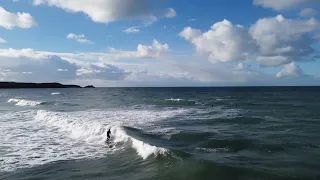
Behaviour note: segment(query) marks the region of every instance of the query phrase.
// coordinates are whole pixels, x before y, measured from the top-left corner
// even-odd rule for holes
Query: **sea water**
[[[230,87],[228,88],[107,88],[85,89],[38,89],[0,90],[0,179],[150,179],[312,179],[320,179],[320,87]],[[112,138],[107,142],[107,132],[110,128]]]

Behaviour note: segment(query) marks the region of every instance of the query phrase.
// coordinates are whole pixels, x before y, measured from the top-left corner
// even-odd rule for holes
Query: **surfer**
[[[107,133],[107,137],[106,144],[110,139],[111,129],[109,129]]]

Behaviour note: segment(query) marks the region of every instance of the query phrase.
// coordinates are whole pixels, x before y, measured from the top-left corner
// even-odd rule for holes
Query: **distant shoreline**
[[[0,82],[0,89],[14,89],[31,88],[95,88],[92,86],[88,86],[82,87],[78,85],[66,85],[58,83],[34,83],[16,82]]]

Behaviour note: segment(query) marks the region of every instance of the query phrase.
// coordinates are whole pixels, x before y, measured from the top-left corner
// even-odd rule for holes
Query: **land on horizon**
[[[3,88],[13,89],[16,88],[82,88],[82,87],[78,85],[74,85],[70,84],[66,85],[59,83],[55,82],[45,83],[38,83],[20,82],[0,82],[0,89]],[[94,88],[94,86],[90,85],[88,86],[83,87],[85,88]]]

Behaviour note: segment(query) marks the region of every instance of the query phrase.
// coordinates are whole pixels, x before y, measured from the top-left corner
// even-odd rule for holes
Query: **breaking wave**
[[[19,106],[32,106],[43,105],[48,104],[47,102],[35,101],[28,100],[22,99],[9,99],[8,102],[11,103],[17,103],[14,105]]]
[[[142,134],[129,135],[125,127],[132,127],[146,131],[162,128],[156,125],[156,121],[165,120],[187,112],[185,109],[167,110],[156,111],[150,110],[131,110],[115,109],[102,111],[94,110],[71,112],[57,112],[45,110],[35,110],[21,111],[13,113],[0,113],[0,119],[3,124],[0,127],[0,137],[6,137],[1,141],[4,154],[0,155],[0,171],[8,172],[23,168],[28,168],[41,165],[63,160],[68,160],[100,158],[105,157],[106,154],[114,153],[120,150],[131,148],[135,150],[138,156],[144,159],[168,154],[169,150],[165,148],[156,146],[152,141],[147,143],[139,136]],[[110,142],[112,147],[105,143],[107,136],[107,131],[111,128],[111,137]],[[22,102],[20,101],[10,100],[13,102]]]
[[[51,95],[61,95],[61,93],[59,92],[52,92]]]
[[[115,123],[112,125],[108,125],[98,122],[89,122],[84,119],[78,119],[67,114],[42,110],[39,110],[34,118],[37,120],[47,124],[47,125],[59,128],[61,131],[70,133],[70,136],[75,139],[80,139],[90,143],[104,144],[107,138],[107,133],[108,129],[111,129],[112,138],[111,139],[113,143],[118,144],[124,143],[128,143],[136,150],[138,155],[145,159],[152,155],[156,156],[167,152],[167,149],[150,145],[150,144],[144,142],[136,139],[133,137],[129,136],[121,126],[120,123]]]

